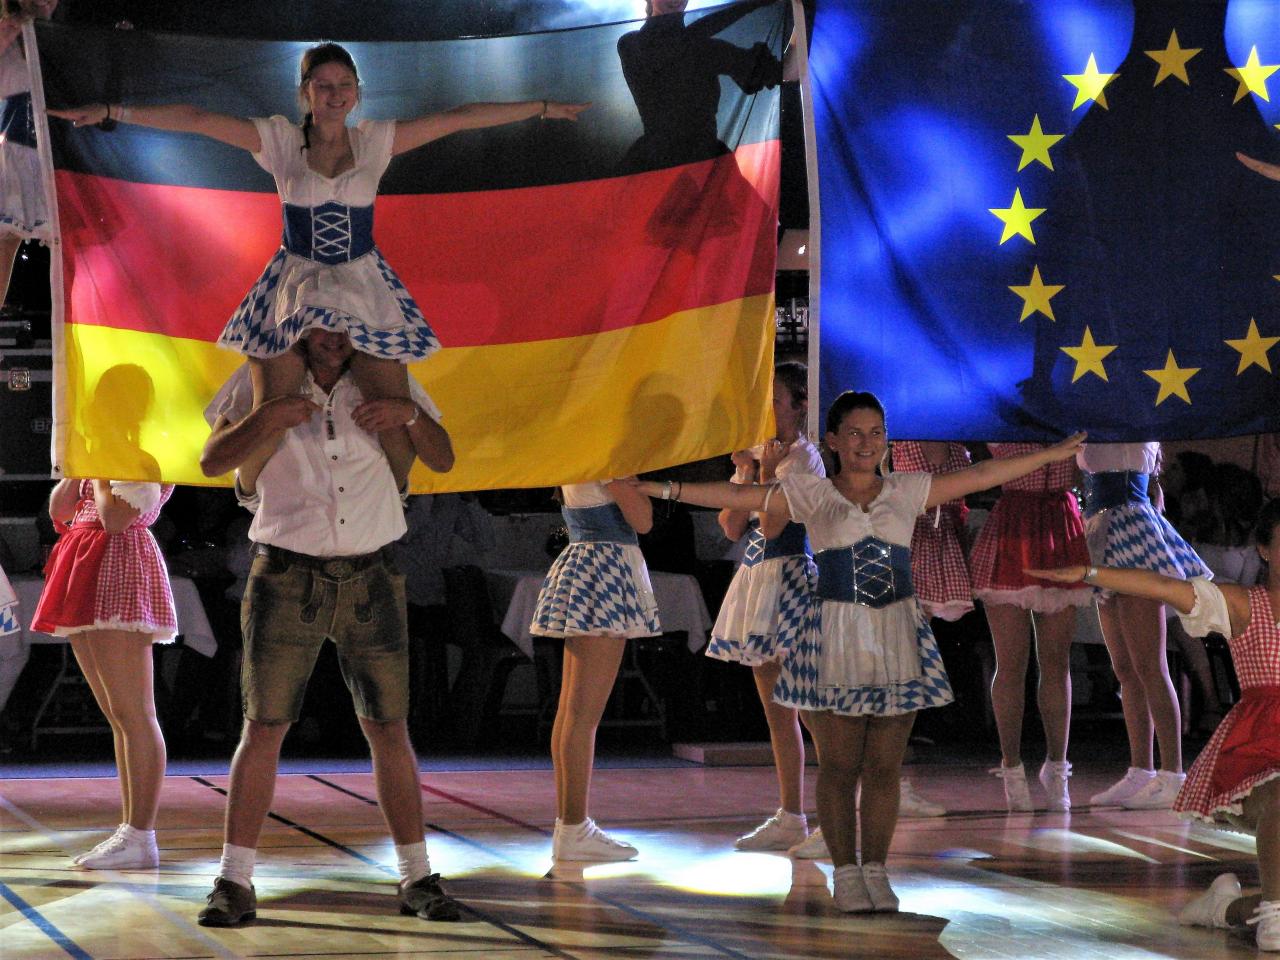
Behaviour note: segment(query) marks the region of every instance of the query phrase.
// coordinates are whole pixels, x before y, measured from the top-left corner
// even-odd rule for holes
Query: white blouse
[[[596,507],[606,504],[615,502],[605,484],[612,481],[598,481],[589,483],[566,485],[561,487],[564,505],[572,509],[582,509]]]
[[[379,183],[392,157],[392,146],[396,125],[395,121],[363,121],[348,130],[354,159],[353,167],[333,178],[326,177],[308,167],[302,128],[282,115],[253,119],[262,143],[261,150],[253,155],[260,166],[273,175],[281,199],[285,202],[302,206],[317,206],[329,201],[360,207],[372,205],[376,197]]]
[[[1152,474],[1158,471],[1160,456],[1160,442],[1147,442],[1145,443],[1110,443],[1098,444],[1086,443],[1077,455],[1077,462],[1081,469],[1090,473],[1121,471],[1128,471]]]

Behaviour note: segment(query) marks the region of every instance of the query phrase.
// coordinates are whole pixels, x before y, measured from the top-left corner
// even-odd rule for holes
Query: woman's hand
[[[761,458],[762,477],[766,480],[771,480],[775,475],[777,467],[785,458],[790,450],[790,444],[775,439],[764,442]]]
[[[110,107],[103,102],[62,109],[47,109],[48,115],[72,122],[75,127],[95,126],[106,119]]]
[[[1241,152],[1236,152],[1235,157],[1246,167],[1270,179],[1280,181],[1280,165],[1264,162],[1251,157]]]
[[[1087,566],[1077,565],[1051,569],[1037,569],[1025,568],[1023,572],[1028,575],[1035,578],[1054,582],[1069,583],[1083,582],[1088,570]]]
[[[1087,439],[1087,432],[1082,431],[1074,434],[1056,444],[1049,447],[1044,451],[1048,462],[1052,463],[1073,457],[1080,453]]]
[[[592,102],[576,103],[568,103],[546,100],[544,113],[541,118],[549,120],[563,120],[576,121],[580,113],[592,106]]]
[[[386,430],[408,425],[409,421],[419,415],[416,403],[409,398],[385,398],[365,401],[356,407],[351,416],[355,425],[370,433],[376,434]]]

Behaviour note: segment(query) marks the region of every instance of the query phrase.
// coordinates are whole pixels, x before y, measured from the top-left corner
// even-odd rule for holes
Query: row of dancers
[[[1081,581],[1115,594],[1103,606],[1109,644],[1121,683],[1133,763],[1109,799],[1162,805],[1176,791],[1176,808],[1208,817],[1242,816],[1275,845],[1269,800],[1274,761],[1241,751],[1231,732],[1267,705],[1274,667],[1263,661],[1244,683],[1262,692],[1235,709],[1183,784],[1175,698],[1152,647],[1160,601],[1231,634],[1239,651],[1277,642],[1268,606],[1280,586],[1273,573],[1262,592],[1217,587],[1149,504],[1150,447],[1087,448],[1082,435],[1037,449],[1004,448],[995,459],[945,472],[883,471],[888,439],[884,410],[872,395],[850,391],[828,410],[824,439],[837,470],[826,478],[798,438],[776,438],[755,458],[737,457],[735,484],[680,484],[621,479],[563,488],[571,542],[547,575],[532,632],[565,640],[565,665],[551,748],[558,796],[552,853],[561,859],[626,860],[638,851],[595,826],[588,803],[595,730],[627,638],[660,629],[634,532],[651,524],[651,496],[719,507],[726,527],[740,528],[755,513],[761,524],[717,628],[715,651],[751,662],[770,705],[782,707],[778,730],[793,736],[803,715],[818,748],[818,822],[835,868],[834,903],[849,912],[897,910],[886,862],[898,815],[901,765],[915,713],[953,698],[913,577],[912,535],[926,510],[953,523],[958,499],[1003,484],[1008,505],[975,556],[975,591],[993,601],[998,646],[1010,649],[1000,690],[1008,694],[1034,618],[1042,663],[1062,653],[1053,616],[1088,601]],[[373,245],[371,212],[379,181],[392,156],[458,131],[530,119],[573,120],[587,106],[546,100],[469,106],[413,120],[347,123],[361,89],[354,60],[336,43],[308,49],[299,68],[304,120],[230,118],[188,105],[90,104],[49,113],[80,125],[128,123],[199,134],[245,149],[276,178],[286,219],[342,212],[349,242],[336,256],[287,240],[231,319],[219,343],[247,356],[253,383],[246,421],[268,409],[277,429],[254,452],[268,461],[288,438],[313,426],[339,378],[307,377],[339,359],[365,405],[364,432],[377,435],[386,455],[436,418],[412,392],[404,364],[427,357],[439,345],[422,312]],[[116,833],[79,860],[86,867],[154,866],[159,860],[153,829],[164,748],[154,737],[154,708],[141,692],[146,646],[172,634],[172,606],[145,529],[169,488],[85,480],[60,483],[49,505],[56,520],[72,521],[55,550],[37,618],[41,627],[68,633],[116,733],[124,817]],[[429,869],[424,843],[397,836],[401,908],[432,920],[458,920],[459,912]],[[253,919],[252,848],[229,842],[201,923],[229,925]],[[1044,693],[1050,754],[1040,776],[1056,806],[1068,804],[1065,717],[1051,705],[1068,702],[1058,682]],[[1087,471],[1092,530],[1085,532],[1055,471],[1075,456]],[[1015,735],[1002,735],[1002,774],[1011,806],[1025,806],[1026,785]],[[1280,939],[1276,865],[1264,854],[1260,933]],[[324,570],[363,565],[376,551],[352,556],[320,550],[303,557]],[[1249,908],[1214,896],[1209,921],[1226,923]],[[362,714],[378,768],[380,728],[401,721]],[[263,568],[297,552],[263,541]],[[19,10],[39,15],[53,6],[20,0]],[[784,786],[782,814],[801,813]],[[802,402],[797,392],[779,389],[777,402]],[[1261,531],[1258,544],[1270,550],[1273,523]],[[1160,745],[1160,770],[1152,760],[1152,728]],[[383,803],[393,833],[402,817]],[[147,608],[125,614],[121,597]],[[213,435],[221,441],[236,425],[225,422]],[[1221,615],[1204,621],[1211,600]],[[14,30],[0,38],[16,51]],[[139,672],[117,669],[132,658]]]

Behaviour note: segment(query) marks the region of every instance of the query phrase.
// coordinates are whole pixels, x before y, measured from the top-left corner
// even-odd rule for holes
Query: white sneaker
[[[1123,808],[1133,810],[1158,810],[1171,808],[1186,778],[1185,773],[1177,773],[1161,770],[1143,787],[1120,802]]]
[[[553,834],[553,858],[559,860],[582,861],[624,861],[633,859],[639,854],[636,847],[611,837],[602,831],[590,817],[579,824],[565,825],[557,821]]]
[[[1068,779],[1072,774],[1072,767],[1069,761],[1052,761],[1045,759],[1037,777],[1047,793],[1047,810],[1051,812],[1070,812],[1071,806]]]
[[[158,847],[154,839],[129,841],[121,834],[117,834],[108,841],[81,857],[77,865],[84,869],[108,870],[149,869],[159,866]]]
[[[1280,952],[1280,901],[1270,901],[1262,900],[1258,905],[1252,917],[1247,920],[1247,924],[1256,926],[1257,949],[1268,952]]]
[[[900,801],[899,816],[904,819],[927,818],[941,817],[946,815],[947,811],[945,807],[924,798],[915,791],[910,780],[905,778],[900,781]]]
[[[1029,812],[1033,810],[1029,789],[1027,784],[1024,765],[1020,764],[1014,767],[1000,766],[992,769],[988,772],[1003,780],[1006,803],[1008,812]]]
[[[1184,906],[1177,916],[1178,924],[1224,929],[1230,926],[1226,920],[1227,907],[1234,901],[1242,896],[1241,884],[1236,874],[1227,872],[1217,877],[1204,893],[1200,894]]]
[[[1101,792],[1092,796],[1090,802],[1094,806],[1109,806],[1120,805],[1122,801],[1131,796],[1150,782],[1156,775],[1155,771],[1142,768],[1129,767],[1124,776],[1112,786]]]
[[[863,913],[874,912],[876,908],[868,891],[861,868],[855,863],[836,868],[833,877],[833,900],[837,909],[847,913]]]
[[[122,823],[116,828],[115,832],[100,842],[92,848],[74,857],[72,861],[74,865],[80,865],[85,858],[94,856],[113,843],[113,842],[121,833],[126,824]]]
[[[899,898],[892,889],[885,863],[869,863],[862,866],[862,876],[870,899],[876,912],[897,912],[899,908]]]
[[[802,814],[794,814],[780,808],[776,813],[751,832],[735,840],[734,848],[744,851],[761,851],[786,850],[804,841],[807,835],[807,818]]]
[[[819,826],[802,841],[789,849],[788,853],[791,857],[802,860],[811,859],[829,859],[831,854]]]

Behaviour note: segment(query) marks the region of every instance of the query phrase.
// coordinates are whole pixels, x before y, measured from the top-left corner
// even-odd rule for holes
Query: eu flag
[[[1086,428],[1095,440],[1195,438],[1280,430],[1280,243],[1280,185],[1243,167],[1234,153],[1280,161],[1280,5],[1272,0],[1058,0],[1030,4],[1013,0],[824,0],[816,17],[811,61],[821,208],[821,392],[825,404],[844,388],[872,389],[886,402],[894,435],[938,439],[1043,439]]]

